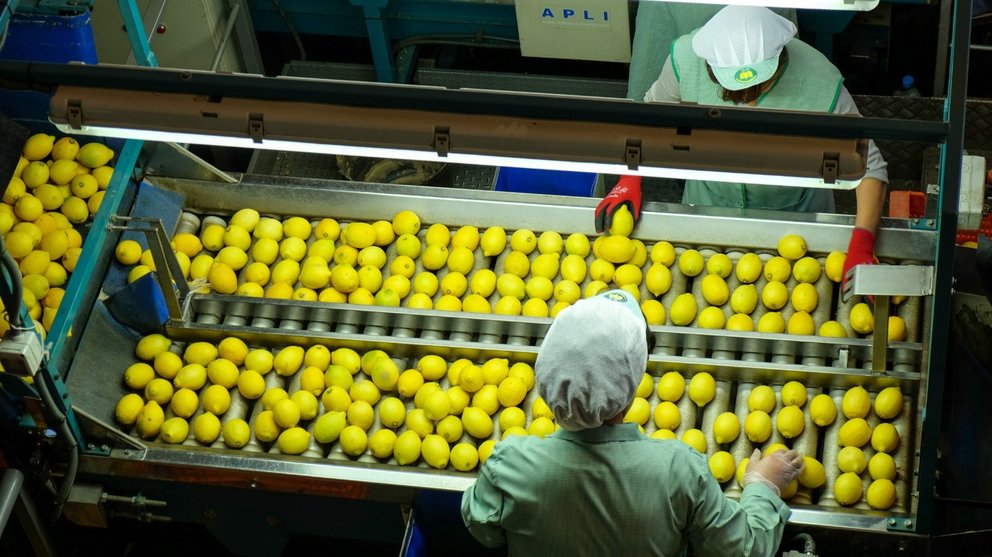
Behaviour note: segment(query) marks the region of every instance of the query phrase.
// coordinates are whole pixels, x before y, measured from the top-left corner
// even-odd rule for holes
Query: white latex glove
[[[794,450],[785,451],[781,450],[763,458],[760,449],[755,449],[749,460],[742,483],[745,487],[751,483],[763,483],[771,488],[777,495],[799,475],[804,466],[803,458]]]

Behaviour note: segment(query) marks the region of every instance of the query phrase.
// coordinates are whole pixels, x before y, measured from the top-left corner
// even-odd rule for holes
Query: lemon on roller
[[[269,217],[261,217],[252,231],[253,237],[259,240],[264,239],[269,239],[278,242],[283,239],[284,234],[283,223],[276,219]]]
[[[289,396],[285,389],[278,387],[272,387],[265,390],[259,402],[264,410],[272,410],[276,403],[289,398]]]
[[[471,397],[471,405],[482,409],[490,416],[494,415],[499,408],[498,393],[498,387],[495,385],[484,385]]]
[[[804,455],[803,460],[804,466],[797,479],[800,485],[812,489],[818,488],[824,484],[826,480],[825,469],[823,465],[817,459]]]
[[[884,453],[893,453],[899,447],[900,437],[894,425],[887,422],[883,422],[875,427],[872,432],[871,439],[871,445],[876,451]]]
[[[458,247],[450,250],[446,263],[448,270],[452,272],[457,272],[466,275],[470,273],[474,266],[474,253],[466,247]]]
[[[797,381],[789,381],[782,387],[780,396],[784,406],[795,406],[802,407],[805,403],[807,399],[807,392],[805,386]]]
[[[379,389],[373,382],[365,379],[360,379],[353,383],[348,392],[352,400],[363,400],[367,402],[371,405],[375,405],[379,400],[381,396]]]
[[[535,374],[532,366],[524,362],[518,362],[509,367],[508,377],[514,377],[519,379],[524,383],[525,387],[528,391],[535,386]]]
[[[892,456],[886,453],[879,452],[872,456],[868,463],[868,469],[870,477],[875,480],[882,479],[895,480],[897,473],[895,462]]]
[[[151,366],[142,362],[131,364],[126,370],[124,376],[124,381],[127,386],[133,389],[143,389],[148,382],[155,378],[155,371]]]
[[[650,438],[654,439],[663,440],[678,440],[673,430],[665,429],[658,429],[651,434]]]
[[[451,237],[451,247],[454,248],[462,247],[474,251],[480,243],[480,236],[477,226],[460,226]]]
[[[779,410],[776,420],[776,428],[785,438],[792,438],[796,437],[803,432],[805,425],[805,418],[801,409],[797,406],[787,406]]]
[[[575,255],[584,259],[590,253],[591,249],[590,243],[588,237],[580,233],[572,233],[565,239],[564,246],[565,253],[569,255]]]
[[[421,445],[421,455],[426,463],[432,467],[438,469],[443,469],[447,467],[450,456],[450,448],[447,441],[440,436],[435,434],[431,434],[424,438]]]
[[[832,321],[827,321],[821,324],[817,333],[820,336],[826,337],[845,338],[848,336],[846,329],[839,322],[831,320]]]
[[[712,400],[715,394],[715,381],[711,374],[707,372],[698,372],[691,377],[687,389],[689,397],[696,405],[700,407],[704,406]]]
[[[824,427],[830,425],[836,419],[837,413],[836,405],[831,397],[825,394],[819,394],[814,397],[810,403],[809,412],[812,420],[817,426]]]
[[[465,430],[469,435],[478,439],[485,439],[491,436],[494,430],[492,418],[483,410],[477,407],[469,406],[464,409],[461,419]]]
[[[892,507],[896,501],[896,494],[895,487],[891,480],[887,479],[877,479],[869,485],[866,495],[866,500],[870,508],[878,510],[886,510]]]
[[[843,396],[841,409],[847,418],[864,418],[868,413],[871,408],[871,402],[869,393],[862,386],[856,386],[847,390]]]
[[[199,442],[205,444],[210,444],[217,440],[221,433],[221,423],[218,417],[212,413],[205,412],[196,417],[193,421],[191,427],[195,439]]]
[[[663,374],[659,379],[657,387],[657,394],[662,401],[677,402],[683,396],[685,389],[685,378],[678,372],[674,371],[670,371]]]
[[[468,394],[460,386],[453,386],[447,390],[452,405],[451,414],[456,416],[460,416],[466,407],[471,403],[471,399]]]
[[[510,238],[510,245],[512,250],[522,253],[526,255],[534,251],[537,247],[537,238],[531,230],[525,229],[519,229],[514,231]]]
[[[146,404],[139,394],[130,393],[123,396],[118,402],[115,407],[115,411],[114,415],[117,422],[123,425],[133,425],[137,420],[139,414]]]
[[[821,273],[821,268],[819,262],[815,259],[811,257],[804,257],[794,263],[792,275],[799,283],[813,283],[820,279]]]
[[[604,259],[596,259],[589,267],[589,276],[595,281],[601,281],[605,283],[609,283],[613,280],[616,269],[614,264]]]
[[[754,331],[754,322],[750,315],[742,313],[735,313],[729,318],[728,318],[725,326],[727,330],[738,331]]]
[[[735,275],[739,282],[743,284],[750,284],[755,282],[761,274],[763,266],[761,259],[757,254],[751,253],[747,253],[740,257],[735,267]]]
[[[697,309],[697,303],[695,297],[690,293],[683,293],[676,297],[669,309],[669,317],[674,325],[679,326],[687,326],[691,324],[696,317]]]
[[[114,155],[114,151],[101,143],[91,142],[80,147],[74,159],[84,166],[91,169],[100,167],[105,165],[113,159]]]
[[[789,260],[794,261],[800,259],[806,254],[807,248],[806,242],[801,236],[794,234],[788,234],[781,237],[777,247],[779,255]]]
[[[428,227],[424,240],[429,245],[437,244],[445,246],[449,246],[451,239],[451,233],[449,228],[445,225],[441,223],[435,223]]]
[[[744,428],[745,435],[752,443],[764,443],[771,436],[772,430],[772,424],[770,416],[765,412],[761,410],[756,410],[749,413],[745,419]]]
[[[648,270],[645,276],[644,280],[647,290],[656,296],[662,295],[670,289],[672,282],[671,272],[667,266],[659,263],[654,263]]]
[[[841,449],[837,455],[837,463],[838,467],[842,472],[859,474],[864,471],[867,465],[867,460],[863,452],[859,447],[848,446]]]
[[[237,277],[233,269],[224,263],[215,262],[211,267],[207,277],[211,289],[219,293],[228,295],[233,294],[237,291],[238,284]]]
[[[397,236],[405,234],[417,234],[421,227],[421,221],[419,216],[414,212],[410,210],[401,210],[394,215],[391,222],[393,230]]]
[[[774,311],[782,309],[788,301],[789,297],[787,287],[781,282],[773,281],[765,284],[762,290],[761,297],[763,305],[767,308]]]
[[[706,272],[713,275],[716,275],[724,279],[730,276],[733,271],[734,266],[730,257],[723,253],[716,253],[708,258],[706,262]]]
[[[395,290],[391,288],[382,288],[374,295],[374,305],[389,307],[399,307],[401,299],[400,294]]]
[[[350,389],[354,381],[353,377],[349,371],[343,366],[336,364],[330,364],[322,379],[324,387],[328,388],[336,386],[346,390]],[[319,372],[318,368],[307,368],[310,369],[315,369]]]
[[[200,398],[204,410],[218,416],[226,413],[230,406],[231,402],[231,397],[228,389],[220,385],[209,385],[203,392]]]
[[[300,411],[300,419],[304,421],[312,420],[317,415],[319,403],[315,395],[311,392],[302,389],[295,392],[290,396],[290,400],[296,404]]]
[[[222,386],[224,388],[232,388],[236,386],[239,375],[239,370],[237,365],[230,361],[222,358],[218,358],[209,362],[206,368],[207,376],[211,383]]]
[[[702,256],[696,249],[686,249],[678,258],[678,267],[682,274],[688,277],[694,277],[700,274],[704,267],[704,261]]]
[[[641,303],[641,310],[648,325],[664,325],[666,320],[666,314],[665,309],[659,301],[651,299]]]
[[[589,282],[583,292],[583,298],[588,298],[593,297],[609,289],[609,287],[604,281],[594,280]]]
[[[463,442],[455,445],[450,451],[450,462],[453,468],[459,471],[466,472],[472,471],[479,463],[479,453],[475,446],[470,443]]]
[[[724,313],[719,307],[714,306],[710,306],[703,309],[699,314],[697,320],[697,326],[706,329],[722,329],[726,323],[726,319]]]
[[[780,451],[788,451],[789,449],[787,446],[781,443],[770,443],[762,452],[762,456],[766,457],[776,453]]]
[[[558,232],[549,230],[541,233],[539,237],[537,247],[540,254],[560,254],[564,248],[564,240]]]
[[[505,407],[511,407],[520,404],[523,400],[527,393],[527,387],[521,379],[514,377],[508,377],[499,383],[497,397],[500,404]]]
[[[349,425],[357,426],[366,431],[370,428],[373,422],[375,414],[372,406],[364,400],[356,400],[346,409],[346,415]]]
[[[456,442],[462,437],[464,430],[461,420],[457,415],[448,415],[437,423],[436,428],[436,433],[450,443]]]
[[[656,426],[661,429],[674,430],[678,428],[681,424],[681,415],[677,407],[673,402],[667,401],[663,401],[656,406],[653,412],[653,419]]]
[[[865,445],[871,437],[871,428],[863,418],[855,418],[849,420],[842,425],[838,433],[838,442],[841,447],[860,447]]]
[[[42,206],[47,211],[54,211],[60,208],[64,201],[62,194],[57,187],[49,184],[43,184],[36,187],[32,193],[33,196],[38,199]],[[38,217],[35,222],[41,221],[44,215]],[[19,195],[17,198],[23,197],[23,195]]]
[[[549,316],[550,310],[546,301],[539,298],[530,298],[524,302],[521,308],[521,314],[528,317],[545,318]]]
[[[380,220],[375,222],[372,224],[376,237],[374,242],[374,246],[386,246],[392,243],[396,236],[391,224],[389,221],[384,221]]]
[[[725,281],[721,276],[714,274],[709,274],[702,279],[701,290],[704,299],[713,306],[721,306],[726,303],[730,295],[729,289]]]
[[[766,281],[771,281],[786,282],[791,275],[792,269],[792,265],[789,260],[781,256],[774,256],[767,261],[764,265],[764,269],[763,274]]]
[[[849,319],[851,327],[855,332],[862,334],[868,334],[873,332],[874,324],[874,316],[867,303],[862,302],[854,305],[850,310]]]
[[[898,342],[905,341],[907,333],[905,321],[901,317],[892,315],[888,319],[888,332],[887,336],[889,341]]]
[[[276,445],[281,453],[289,455],[297,455],[301,454],[309,448],[310,438],[310,434],[307,430],[300,427],[293,427],[281,432],[277,438]]]
[[[743,480],[749,460],[749,458],[745,457],[738,463],[737,468],[735,474],[735,478],[739,486],[743,488]]]
[[[725,483],[735,476],[736,465],[732,455],[725,451],[720,451],[713,454],[709,459],[708,463],[711,473],[719,483]]]
[[[842,282],[843,276],[843,269],[846,259],[846,254],[838,251],[832,251],[826,258],[824,266],[824,271],[828,279],[836,283]]]
[[[570,280],[563,280],[554,285],[553,296],[557,301],[571,304],[577,301],[581,296],[581,290],[578,284]]]
[[[421,454],[422,438],[415,431],[409,430],[399,435],[394,443],[393,452],[393,456],[399,465],[407,465],[415,462],[419,459]]]
[[[705,454],[707,445],[706,438],[702,431],[694,428],[688,430],[683,433],[680,439],[681,441],[694,449],[701,454]]]
[[[29,194],[25,194],[17,199],[14,206],[14,213],[22,221],[32,222],[38,219],[44,212],[45,208],[41,201],[37,198]],[[66,209],[63,207],[63,213],[73,222],[78,224],[86,220],[85,215],[81,220],[73,214],[66,214]],[[85,203],[79,200],[83,205],[85,208]]]
[[[173,381],[174,385],[181,388],[186,387],[197,391],[205,385],[207,379],[205,366],[198,364],[188,364],[180,369]]]
[[[422,247],[420,240],[414,235],[408,234],[403,235],[399,236],[395,243],[397,254],[401,256],[405,256],[414,259],[421,255]]]
[[[318,301],[329,303],[347,303],[347,295],[336,290],[334,287],[329,286],[323,289],[322,289],[318,296]]]
[[[153,366],[156,372],[162,377],[168,379],[174,379],[185,364],[179,355],[170,351],[166,351],[156,355],[153,361]]]
[[[156,402],[161,405],[168,404],[173,396],[174,390],[173,385],[167,380],[160,378],[155,378],[148,382],[144,389],[145,400]]]
[[[424,403],[423,409],[427,418],[434,421],[438,421],[449,415],[451,410],[451,400],[446,391],[440,389],[431,393],[426,399]]]
[[[397,436],[393,430],[389,429],[382,429],[372,434],[368,440],[368,445],[369,451],[375,458],[384,459],[392,457]]]
[[[602,240],[600,248],[600,257],[613,264],[623,264],[629,262],[635,254],[636,248],[635,243],[625,236],[611,236]]]
[[[767,312],[760,317],[757,324],[757,329],[759,332],[770,333],[783,333],[786,329],[786,323],[780,312]]]
[[[719,444],[729,443],[734,441],[740,434],[740,424],[736,415],[732,412],[724,412],[717,416],[713,424],[713,438]]]
[[[897,417],[903,409],[903,396],[899,387],[888,387],[879,392],[876,396],[874,402],[874,409],[875,413],[879,418],[886,419],[891,419]]]
[[[436,271],[444,267],[447,262],[449,255],[449,249],[443,246],[436,244],[427,246],[421,257],[421,262],[424,268],[431,271]]]
[[[339,438],[340,434],[347,425],[346,413],[342,411],[330,411],[321,415],[314,424],[313,433],[315,440],[321,443],[330,443],[335,441]]]
[[[632,401],[630,407],[622,420],[627,423],[636,423],[643,426],[651,416],[650,407],[648,401],[641,397],[635,397]]]
[[[164,420],[164,412],[158,402],[154,400],[149,400],[138,413],[134,423],[136,431],[140,437],[147,439],[157,436]]]
[[[585,260],[581,257],[577,255],[567,255],[560,263],[560,271],[562,278],[576,283],[580,283],[585,279],[587,272],[587,266]]]
[[[669,267],[675,262],[676,256],[675,250],[672,244],[666,241],[660,241],[653,245],[649,256],[650,260],[654,263],[663,265]]]
[[[178,417],[174,417],[166,420],[161,424],[160,435],[162,441],[172,444],[176,444],[181,443],[186,440],[189,434],[189,424],[184,418]]]
[[[391,275],[393,276],[397,275],[405,277],[409,279],[413,277],[416,270],[416,265],[413,259],[408,256],[403,255],[399,255],[390,262],[389,269]]]
[[[434,309],[445,311],[449,311],[456,312],[463,310],[461,301],[458,297],[451,294],[443,294],[434,307]]]
[[[338,441],[344,453],[350,456],[355,457],[359,456],[364,453],[368,445],[368,437],[366,431],[357,426],[349,425],[343,429],[339,437]]]
[[[224,423],[221,430],[221,435],[226,446],[236,449],[245,446],[250,439],[251,433],[251,428],[245,420],[239,418],[233,419]]]
[[[539,396],[532,401],[531,410],[531,416],[535,419],[542,416],[550,419],[554,419],[554,415],[547,403]]]

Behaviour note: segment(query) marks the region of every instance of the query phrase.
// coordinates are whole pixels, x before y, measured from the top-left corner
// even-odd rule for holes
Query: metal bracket
[[[448,155],[450,148],[450,133],[448,127],[436,127],[434,133],[433,147],[438,156],[445,157]]]
[[[625,159],[628,169],[636,171],[641,162],[641,140],[635,139],[628,139],[625,148]]]
[[[837,180],[839,167],[839,153],[825,153],[822,166],[822,174],[824,182],[830,184],[835,183]]]
[[[170,322],[184,323],[189,305],[190,297],[189,286],[175,257],[171,250],[171,244],[162,222],[158,219],[120,216],[113,215],[107,230],[129,230],[144,233],[149,245],[155,265],[155,270],[154,274],[162,292],[169,312]],[[124,222],[124,225],[114,224]]]
[[[915,532],[914,521],[911,517],[894,517],[887,520],[887,530],[895,532]]]
[[[263,115],[260,113],[249,113],[248,118],[248,127],[249,135],[255,143],[262,143],[264,134],[264,130]]]
[[[74,129],[81,129],[83,124],[83,117],[81,104],[82,104],[81,100],[76,99],[67,100],[67,120],[70,126]]]

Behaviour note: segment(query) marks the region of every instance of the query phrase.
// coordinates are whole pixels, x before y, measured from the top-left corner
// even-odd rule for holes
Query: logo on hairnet
[[[604,294],[605,298],[613,301],[624,302],[628,301],[625,295],[618,292],[611,292]]]
[[[745,84],[754,81],[757,77],[757,73],[754,69],[749,67],[745,67],[738,70],[735,74],[735,80],[739,83]]]

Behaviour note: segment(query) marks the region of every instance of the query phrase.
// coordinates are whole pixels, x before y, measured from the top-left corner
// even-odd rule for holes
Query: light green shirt
[[[498,443],[479,473],[477,481],[463,494],[461,511],[464,522],[476,540],[492,548],[508,543],[510,555],[569,556],[604,556],[682,555],[690,545],[695,556],[745,556],[774,555],[791,511],[765,484],[748,484],[739,503],[726,497],[709,471],[706,458],[679,441],[650,439],[639,432],[635,424],[622,424],[575,432],[560,430],[545,439],[531,436],[513,436]]]

